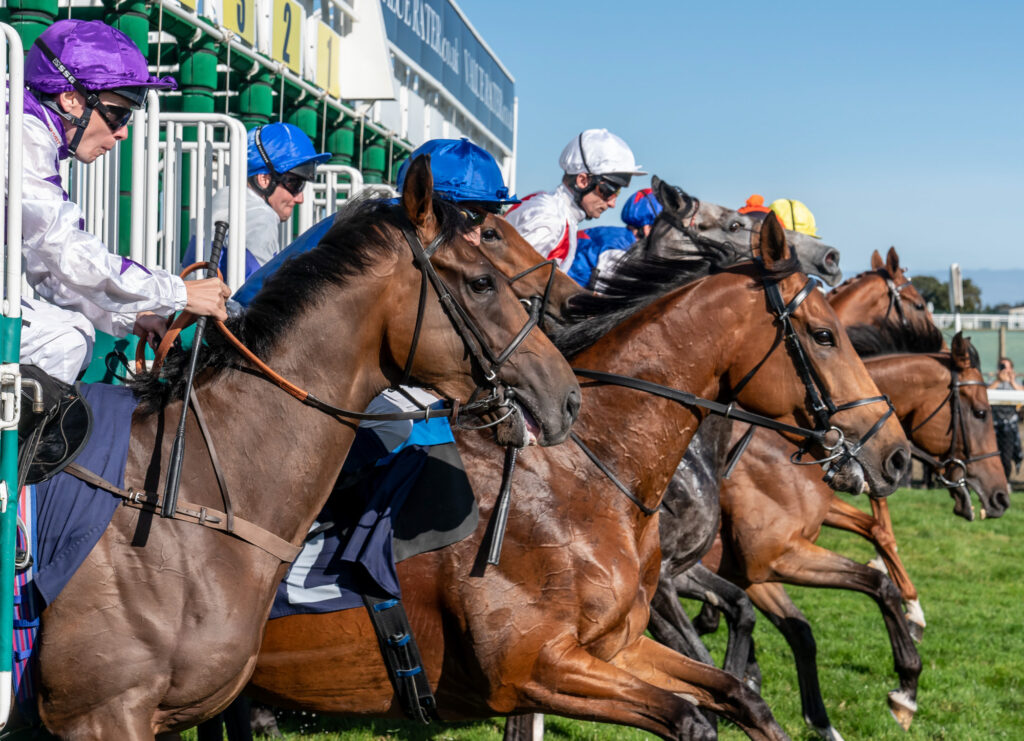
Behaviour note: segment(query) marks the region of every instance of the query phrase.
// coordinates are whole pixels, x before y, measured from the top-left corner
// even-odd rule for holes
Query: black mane
[[[911,326],[904,326],[894,314],[893,318],[880,325],[859,324],[847,327],[847,332],[855,350],[860,356],[865,357],[896,353],[907,353],[938,352],[942,350],[943,338],[940,330],[933,325],[924,330]]]
[[[409,222],[401,206],[377,199],[355,205],[342,219],[337,220],[316,247],[287,260],[269,276],[244,313],[226,322],[229,329],[260,358],[266,359],[297,318],[322,301],[329,288],[345,285],[351,277],[360,275],[383,254],[392,254],[408,249],[404,239],[394,237],[395,231],[408,226]],[[177,347],[169,353],[159,374],[145,373],[137,375],[130,383],[143,411],[154,411],[183,396],[189,354]],[[242,360],[217,330],[210,326],[204,337],[205,342],[198,359],[197,371],[229,369]],[[435,196],[433,200],[434,212],[439,221],[443,244],[453,240],[464,224],[453,205]]]
[[[567,357],[571,357],[590,346],[613,328],[649,304],[672,291],[683,287],[711,274],[725,270],[720,252],[699,248],[701,252],[691,257],[668,259],[631,251],[629,258],[619,263],[610,276],[601,275],[602,294],[583,292],[571,298],[561,326],[551,328],[548,333],[555,345]],[[781,280],[799,270],[799,262],[793,255],[768,271],[758,265],[757,274]],[[752,263],[741,263],[738,269],[750,269]]]

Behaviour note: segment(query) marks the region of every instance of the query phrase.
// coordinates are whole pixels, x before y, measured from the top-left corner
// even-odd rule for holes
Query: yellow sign
[[[196,7],[196,0],[179,0],[180,4],[184,7],[188,8],[190,10],[195,11]]]
[[[340,51],[339,53],[340,35],[321,21],[318,25],[317,52],[317,64],[315,78],[316,85],[335,98],[340,97],[339,65]]]
[[[235,33],[251,46],[255,46],[256,26],[256,16],[254,4],[254,0],[224,0],[223,5],[224,16],[223,23],[225,27]]]
[[[272,58],[283,63],[294,72],[301,73],[301,31],[304,20],[304,13],[302,7],[293,0],[274,0],[274,10],[272,42]]]

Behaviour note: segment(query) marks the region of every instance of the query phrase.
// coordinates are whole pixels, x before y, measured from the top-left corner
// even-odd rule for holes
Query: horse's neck
[[[249,520],[293,542],[310,525],[328,497],[353,440],[356,425],[341,422],[295,399],[266,379],[247,373],[226,371],[196,389],[218,451],[236,515]],[[356,300],[358,294],[375,297],[375,292],[362,289],[351,292],[297,320],[287,336],[267,360],[269,367],[328,404],[360,412],[386,384],[379,368],[380,332],[367,305]],[[182,497],[200,503],[220,504],[218,495],[200,491],[186,494],[183,488]],[[208,455],[202,444],[191,444],[192,459]],[[167,418],[177,420],[178,408]],[[199,462],[205,468],[209,458]]]
[[[716,398],[719,394],[721,367],[716,339],[725,336],[718,324],[721,312],[716,312],[695,292],[684,289],[669,303],[655,302],[618,326],[573,360],[574,366],[641,378],[708,398]],[[584,400],[576,429],[581,437],[643,501],[652,506],[665,490],[702,418],[693,409],[664,398],[614,386],[588,386],[584,383]]]
[[[866,288],[867,284],[856,280],[845,289],[838,289],[829,294],[829,303],[843,325],[869,324],[884,317],[888,306],[888,295]]]
[[[865,359],[866,366],[880,391],[891,399],[897,416],[902,420],[922,420],[940,406],[948,390],[950,379],[950,370],[938,357],[928,354],[899,354]]]

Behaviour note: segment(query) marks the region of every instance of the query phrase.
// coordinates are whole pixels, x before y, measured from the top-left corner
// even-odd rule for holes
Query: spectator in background
[[[992,407],[993,419],[1000,456],[1008,480],[1015,466],[1019,466],[1024,459],[1019,432],[1019,418],[1016,405],[997,404]],[[1013,363],[1008,357],[1000,357],[996,379],[987,387],[992,389],[1011,390],[1024,390],[1024,386],[1017,382]]]
[[[595,227],[578,231],[576,254],[568,275],[585,287],[592,290],[600,290],[600,276],[609,274],[637,241],[649,235],[651,228],[662,207],[649,187],[636,192],[626,200],[621,212],[621,218],[626,227],[608,226]]]

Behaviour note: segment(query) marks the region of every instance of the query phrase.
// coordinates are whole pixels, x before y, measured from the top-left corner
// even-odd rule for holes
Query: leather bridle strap
[[[785,423],[737,407],[733,401],[727,404],[703,398],[689,392],[683,391],[642,379],[611,373],[587,369],[573,368],[574,374],[604,383],[629,388],[665,398],[687,406],[699,407],[717,415],[781,432],[785,432],[819,442],[824,442],[828,431],[815,430]]]
[[[570,437],[575,444],[581,449],[594,464],[618,489],[646,515],[650,516],[657,512],[657,508],[652,508],[647,506],[623,484],[615,474],[579,437],[575,432],[570,432]]]

